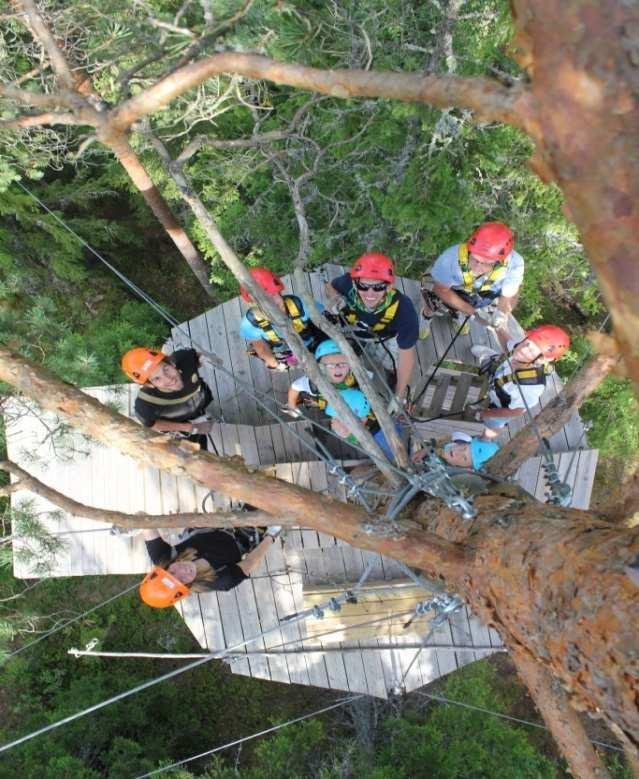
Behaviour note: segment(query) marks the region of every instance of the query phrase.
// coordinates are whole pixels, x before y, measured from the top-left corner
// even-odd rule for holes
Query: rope
[[[211,755],[215,753],[277,731],[286,727],[320,715],[358,700],[362,699],[365,695],[358,695],[339,701],[334,704],[305,715],[290,720],[286,722],[263,730],[248,736],[229,742],[228,743],[189,757],[171,764],[136,777],[135,779],[145,779],[148,777],[154,776],[185,764],[192,761]]]
[[[139,583],[136,583],[117,594],[89,609],[79,615],[68,620],[62,624],[55,627],[44,633],[36,639],[26,644],[7,655],[0,661],[1,668],[8,660],[45,639],[94,612],[98,609],[114,601],[139,586]]]
[[[440,367],[470,318],[468,314],[464,319],[441,357],[435,366],[422,389],[416,397],[412,401],[415,406],[426,391],[434,377]]]
[[[548,728],[541,724],[498,712],[485,708],[463,702],[450,699],[440,695],[435,695],[418,691],[416,691],[419,696],[445,704],[449,704],[461,707],[499,718],[522,724],[549,732]],[[601,741],[590,739],[591,743],[609,750],[623,752],[624,750],[617,746]]]
[[[64,228],[71,234],[139,297],[150,306],[166,321],[169,326],[183,335],[188,341],[214,368],[230,378],[237,386],[242,388],[257,404],[279,424],[286,427],[289,433],[299,440],[305,448],[317,455],[316,450],[301,436],[286,424],[287,420],[283,420],[278,414],[270,409],[255,393],[251,385],[238,379],[234,374],[223,366],[217,356],[193,340],[191,336],[172,315],[168,312],[153,298],[107,260],[57,215],[50,208],[19,181],[17,181],[18,186],[36,202]],[[398,475],[405,477],[404,473],[395,466],[384,461],[385,467],[391,467]],[[321,459],[331,466],[338,465],[332,457],[329,461],[321,455]],[[331,435],[341,440],[332,430],[317,425]],[[352,445],[359,451],[370,457],[360,446]]]
[[[345,602],[362,586],[372,571],[373,564],[371,560],[353,588],[339,596],[331,598],[325,603],[293,614],[280,620],[276,625],[249,638],[235,644],[223,650],[207,655],[170,672],[142,683],[132,688],[41,728],[11,742],[0,746],[0,754],[20,744],[51,731],[105,707],[199,666],[213,659],[222,659],[236,650],[263,638],[269,634],[281,629],[282,625],[288,625],[311,616],[321,618],[325,609],[338,610],[341,602]]]

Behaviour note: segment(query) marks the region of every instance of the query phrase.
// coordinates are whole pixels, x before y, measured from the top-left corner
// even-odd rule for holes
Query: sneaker
[[[266,536],[270,536],[274,539],[278,537],[282,531],[282,526],[274,525],[268,527],[264,535]]]
[[[420,322],[419,339],[423,340],[427,338],[430,334],[432,318],[432,315],[428,315],[424,313],[424,309],[421,310]]]

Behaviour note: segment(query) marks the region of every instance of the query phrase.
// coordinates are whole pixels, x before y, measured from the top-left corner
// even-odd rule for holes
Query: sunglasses
[[[357,289],[361,291],[365,291],[372,290],[378,292],[384,291],[389,287],[388,283],[384,282],[367,283],[363,282],[358,279],[354,279],[354,283]]]

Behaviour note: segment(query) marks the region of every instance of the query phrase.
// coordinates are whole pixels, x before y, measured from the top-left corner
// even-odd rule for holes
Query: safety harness
[[[495,373],[503,363],[508,360],[509,355],[502,355],[491,362],[483,372],[489,373],[490,388],[493,389],[499,400],[502,407],[507,408],[511,402],[511,397],[504,389],[505,385],[512,382],[522,386],[527,386],[540,385],[545,386],[547,382],[547,376],[554,372],[554,366],[551,364],[533,365],[518,369],[510,373],[495,377]]]
[[[313,333],[312,322],[303,320],[303,308],[301,300],[297,296],[291,295],[282,295],[286,312],[292,324],[294,329],[304,340]],[[272,324],[262,311],[256,307],[253,307],[248,310],[246,315],[249,322],[254,326],[259,328],[263,332],[266,339],[273,348],[283,347],[285,343],[275,330]]]
[[[476,278],[472,272],[469,261],[469,252],[467,243],[463,243],[459,245],[458,254],[458,261],[462,274],[464,290],[469,295],[475,293],[483,297],[498,297],[500,293],[497,293],[492,289],[493,285],[504,277],[507,271],[507,267],[508,257],[502,262],[495,263],[491,270],[487,275],[479,289],[475,289],[474,284]]]
[[[312,400],[312,404],[321,410],[323,410],[327,407],[328,403],[327,399],[320,395],[317,385],[309,380],[310,397]],[[333,385],[336,390],[341,390],[358,387],[357,381],[352,373],[349,373],[346,377],[344,381]]]
[[[385,300],[379,305],[375,312],[369,312],[361,303],[357,289],[353,286],[346,297],[346,305],[340,313],[342,318],[351,326],[359,324],[376,333],[380,333],[386,330],[395,317],[398,311],[400,303],[399,293],[396,289],[392,289],[386,296]],[[373,325],[360,322],[360,311],[364,311],[380,315],[377,320]]]

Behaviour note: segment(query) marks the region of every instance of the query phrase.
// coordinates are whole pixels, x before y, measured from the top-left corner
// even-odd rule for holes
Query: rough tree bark
[[[494,476],[503,477],[511,475],[529,458],[535,456],[540,446],[537,431],[545,438],[550,437],[566,424],[588,396],[597,388],[610,372],[618,361],[618,356],[607,354],[599,354],[589,360],[557,396],[552,399],[534,419],[534,423],[529,423],[521,430],[486,464],[486,471]]]
[[[542,505],[514,485],[495,485],[476,497],[477,519],[467,523],[436,499],[419,500],[403,519],[389,527],[360,509],[272,478],[248,468],[236,459],[221,459],[177,444],[135,424],[7,349],[0,347],[0,379],[10,384],[91,437],[139,461],[185,477],[278,516],[336,536],[360,548],[375,550],[423,570],[431,578],[443,578],[449,589],[459,592],[483,621],[497,628],[508,649],[544,666],[568,691],[572,705],[606,719],[637,750],[639,727],[639,662],[636,631],[639,609],[637,587],[623,570],[639,553],[639,527],[631,530],[609,525],[591,513]]]

